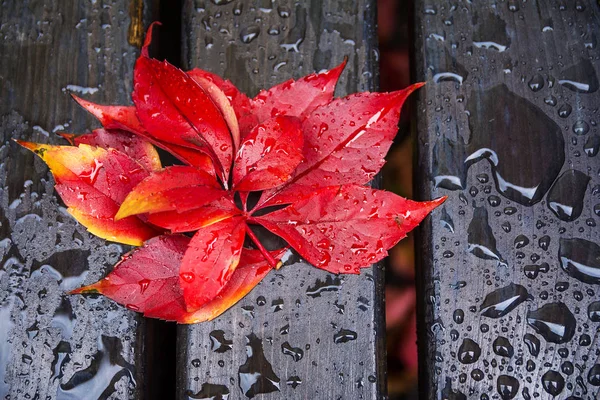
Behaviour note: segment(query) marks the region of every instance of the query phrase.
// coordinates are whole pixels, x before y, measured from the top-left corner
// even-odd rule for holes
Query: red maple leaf
[[[267,251],[250,226],[260,225],[283,239],[310,264],[333,273],[356,273],[385,257],[389,250],[445,199],[419,203],[366,186],[384,164],[384,158],[395,135],[402,106],[407,96],[423,84],[392,93],[358,93],[334,100],[333,92],[346,61],[332,70],[281,83],[251,99],[218,75],[198,69],[185,72],[169,64],[148,57],[152,25],[134,71],[133,106],[102,106],[74,97],[77,102],[100,120],[104,128],[82,136],[63,134],[72,146],[56,146],[19,142],[22,146],[34,151],[48,164],[56,180],[56,188],[72,215],[95,235],[114,241],[141,246],[126,256],[105,279],[72,293],[99,292],[145,315],[185,323],[201,322],[218,316],[256,286],[271,269],[279,266],[285,250]],[[170,152],[184,164],[162,167],[154,146]],[[243,247],[247,237],[253,242],[255,250]]]

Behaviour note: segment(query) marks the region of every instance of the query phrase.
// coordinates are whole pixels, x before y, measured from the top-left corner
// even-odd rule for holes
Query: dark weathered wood
[[[269,399],[305,398],[310,399],[379,399],[385,395],[383,300],[383,273],[381,265],[365,271],[359,276],[333,276],[299,261],[269,275],[252,293],[214,322],[179,328],[179,399],[200,393],[207,396],[228,393],[231,400],[253,395],[246,389],[257,379],[263,387],[253,394],[271,391],[260,398]],[[377,58],[374,1],[314,1],[297,3],[292,1],[200,1],[186,0],[183,12],[184,67],[200,67],[225,76],[250,95],[280,82],[332,67],[348,56],[350,61],[338,87],[338,95],[375,88],[377,84]],[[223,337],[231,343],[222,345]]]
[[[0,398],[12,399],[140,398],[143,390],[143,321],[139,316],[102,297],[67,296],[66,291],[95,281],[104,276],[127,248],[94,237],[68,215],[54,193],[52,178],[43,162],[14,143],[12,138],[51,143],[61,143],[54,131],[83,132],[99,125],[69,97],[69,90],[98,103],[128,103],[132,85],[132,69],[139,49],[127,43],[128,39],[135,43],[137,33],[142,31],[141,20],[150,10],[138,10],[147,1],[134,1],[132,8],[127,0],[69,1],[65,0],[43,1],[3,1],[0,8],[0,202]],[[136,22],[130,27],[130,12]]]
[[[599,340],[600,258],[600,156],[596,155],[600,141],[597,125],[600,99],[598,90],[600,11],[596,1],[519,1],[465,2],[418,0],[414,12],[414,67],[417,79],[431,82],[420,93],[417,111],[418,192],[421,199],[449,195],[445,206],[435,211],[421,231],[419,252],[421,256],[420,291],[420,329],[421,393],[424,399],[508,398],[531,399],[596,399],[600,394],[600,344]]]

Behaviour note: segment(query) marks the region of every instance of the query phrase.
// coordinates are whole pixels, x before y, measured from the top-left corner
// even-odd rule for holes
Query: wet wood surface
[[[381,265],[364,271],[358,276],[334,276],[301,262],[290,262],[280,270],[271,272],[257,288],[215,322],[179,327],[178,398],[219,398],[240,399],[257,396],[263,399],[381,399],[385,394],[385,361],[383,311],[383,273]],[[199,67],[226,77],[249,95],[280,82],[336,66],[348,55],[349,61],[336,92],[338,96],[358,91],[377,89],[377,58],[374,2],[341,0],[296,2],[284,1],[219,2],[185,0],[183,12],[183,68]]]
[[[418,95],[416,144],[418,194],[422,199],[448,195],[449,199],[420,230],[419,318],[420,382],[422,399],[597,399],[600,395],[600,212],[600,134],[597,127],[600,98],[598,93],[600,12],[597,1],[548,1],[434,2],[418,0],[414,8],[414,70],[416,79],[430,82]]]
[[[0,399],[117,399],[142,398],[148,386],[142,384],[147,376],[144,370],[145,323],[137,314],[99,296],[67,296],[66,291],[95,281],[104,276],[128,248],[94,237],[68,215],[54,191],[54,182],[45,164],[10,139],[18,139],[57,144],[62,142],[55,132],[83,133],[99,125],[69,97],[70,92],[99,103],[129,104],[133,66],[139,51],[137,34],[143,30],[141,19],[149,20],[150,2],[117,0],[77,1],[15,1],[3,1],[0,8],[0,158]]]

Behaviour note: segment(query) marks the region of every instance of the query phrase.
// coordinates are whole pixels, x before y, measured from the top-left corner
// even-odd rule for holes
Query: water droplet
[[[291,356],[296,362],[300,361],[303,358],[304,352],[301,348],[296,347],[292,347],[287,341],[283,343],[282,343],[281,347],[282,351],[283,354]]]
[[[190,283],[194,281],[195,277],[195,276],[193,273],[189,272],[185,272],[180,274],[180,278],[187,283]]]
[[[98,337],[98,351],[92,357],[88,367],[74,373],[67,383],[60,383],[56,395],[57,398],[71,399],[96,398],[109,398],[117,390],[115,386],[116,382],[123,376],[128,377],[129,384],[135,386],[133,367],[124,359],[122,342],[119,338],[102,335]]]
[[[600,322],[600,301],[593,301],[595,302],[591,302],[588,306],[587,315],[588,313],[588,318],[593,322]]]
[[[566,118],[570,115],[572,111],[572,107],[568,104],[564,103],[558,110],[558,115],[562,118]]]
[[[488,202],[492,207],[496,207],[500,205],[501,201],[500,197],[499,197],[495,195],[492,195],[488,196]]]
[[[561,174],[548,193],[547,202],[548,206],[558,218],[564,221],[572,221],[578,218],[582,212],[584,196],[590,177],[583,173],[577,170],[570,169]]]
[[[562,269],[571,276],[585,283],[600,284],[600,246],[593,242],[579,238],[567,239],[569,238],[560,238],[559,258]]]
[[[483,17],[473,34],[473,45],[479,48],[492,49],[501,52],[503,52],[510,46],[511,42],[506,30],[506,22],[497,15],[492,13],[489,13]]]
[[[514,354],[514,349],[509,340],[506,337],[500,336],[494,340],[493,345],[493,349],[494,353],[500,356],[505,357],[511,358]]]
[[[260,27],[257,25],[249,25],[245,27],[240,31],[240,39],[241,39],[243,43],[249,44],[250,43],[259,36],[260,32]]]
[[[531,355],[535,357],[539,354],[540,348],[540,342],[538,338],[532,334],[528,333],[524,335],[524,342],[526,345]]]
[[[551,395],[556,396],[561,393],[565,385],[564,379],[560,373],[556,371],[548,370],[542,377],[542,385],[545,391]]]
[[[141,294],[143,294],[148,288],[151,282],[149,279],[143,279],[138,282],[140,289]]]
[[[571,361],[566,361],[561,364],[561,371],[567,375],[569,375],[573,374],[574,370],[574,366]]]
[[[482,370],[481,370],[477,368],[475,369],[473,369],[470,374],[474,381],[475,380],[477,382],[482,381],[485,376]]]
[[[574,124],[572,128],[574,133],[577,135],[585,135],[589,132],[590,128],[589,124],[585,121],[581,120],[577,120]]]
[[[443,389],[441,394],[441,398],[445,400],[467,400],[467,398],[463,393],[458,390],[453,390],[452,387],[452,381],[450,378],[446,378],[446,383],[444,388]]]
[[[247,340],[246,351],[247,355],[247,359],[245,363],[239,367],[238,373],[239,379],[239,386],[243,394],[249,398],[253,398],[257,395],[271,392],[280,391],[280,379],[274,372],[271,365],[265,357],[261,340],[253,333],[246,336]]]
[[[562,79],[559,79],[559,84],[575,92],[584,93],[591,93],[597,91],[599,86],[598,79],[594,68],[590,60],[586,59],[582,59],[581,61],[564,71],[562,75]]]
[[[596,387],[600,386],[600,364],[595,364],[590,370],[588,374],[588,378],[587,379],[589,384]]]
[[[294,389],[299,386],[302,382],[302,380],[297,376],[291,376],[287,379],[286,384],[290,386]]]
[[[558,292],[562,292],[566,291],[569,287],[570,286],[568,282],[556,282],[555,285],[555,290]]]
[[[339,332],[334,335],[333,339],[336,344],[349,342],[357,339],[357,333],[353,331],[345,329],[341,329]]]
[[[456,323],[458,324],[462,324],[464,320],[464,311],[461,309],[456,309],[453,314],[453,318]]]
[[[527,314],[527,323],[535,329],[537,333],[544,337],[546,341],[559,344],[569,342],[575,334],[576,325],[576,321],[574,316],[569,309],[564,303],[558,302],[556,303],[549,303],[536,310],[530,310]]]
[[[528,83],[529,88],[534,92],[536,92],[540,90],[544,87],[544,79],[541,74],[538,73],[532,77]]]
[[[517,284],[512,283],[507,286],[498,289],[488,294],[480,307],[480,311],[484,316],[492,318],[499,318],[507,314],[514,309],[520,304],[525,301],[530,297],[525,287]]]
[[[547,96],[549,97],[544,98],[544,103],[548,105],[553,107],[557,105],[557,98],[552,95]]]
[[[448,213],[445,207],[443,207],[442,210],[440,218],[440,222],[442,226],[449,230],[450,232],[454,233],[454,224],[452,219]]]
[[[278,6],[278,13],[281,18],[288,18],[290,15],[290,11],[288,7],[286,6]]]
[[[512,215],[516,213],[518,208],[509,206],[510,207],[505,207],[503,211],[505,215]]]
[[[519,388],[519,383],[517,379],[511,376],[507,375],[500,375],[497,380],[497,383],[496,387],[497,391],[500,395],[503,400],[508,400],[512,399],[517,395]]]
[[[313,298],[320,297],[322,293],[326,292],[335,291],[340,291],[342,283],[341,278],[337,276],[327,275],[324,281],[317,279],[313,285],[307,288],[306,294]]]
[[[481,348],[476,342],[469,338],[465,338],[461,344],[458,350],[457,357],[460,362],[464,364],[471,364],[476,362],[479,358],[481,354]]]
[[[453,190],[465,188],[467,171],[472,164],[485,159],[491,164],[494,179],[499,193],[508,199],[529,206],[540,201],[553,183],[560,172],[565,160],[565,146],[563,134],[560,127],[539,108],[529,101],[513,93],[504,85],[499,85],[485,91],[472,91],[466,108],[469,112],[469,127],[473,137],[467,145],[444,138],[436,142],[433,149],[433,173],[435,186]],[[536,128],[527,131],[527,135],[522,135],[514,127],[514,121],[523,119]],[[541,144],[539,150],[533,153],[527,149],[530,141]],[[553,154],[553,157],[547,157],[543,154]],[[504,118],[497,117],[503,114]]]
[[[549,247],[551,240],[550,236],[546,235],[544,235],[538,240],[538,244],[541,249],[545,251],[547,251]]]
[[[600,135],[595,134],[595,135],[590,136],[586,141],[583,148],[584,152],[590,157],[594,157],[595,156],[599,153],[600,149]]]
[[[284,300],[280,298],[278,299],[276,299],[271,302],[271,309],[274,311],[272,312],[277,312],[283,310]]]
[[[233,345],[233,341],[225,338],[225,334],[223,330],[214,330],[209,333],[209,337],[211,341],[211,350],[217,353],[223,353],[227,351],[232,349]]]
[[[514,243],[515,248],[519,249],[524,247],[528,245],[529,243],[529,239],[524,235],[519,235],[515,238]]]
[[[473,214],[473,218],[468,228],[468,251],[480,258],[485,259],[493,259],[497,260],[502,264],[506,265],[506,262],[499,253],[496,247],[496,240],[493,234],[493,232],[488,222],[488,211],[483,207],[476,207]]]
[[[200,391],[194,394],[191,390],[186,391],[186,395],[187,395],[189,399],[218,400],[228,400],[230,392],[227,386],[223,385],[207,383],[203,383]]]

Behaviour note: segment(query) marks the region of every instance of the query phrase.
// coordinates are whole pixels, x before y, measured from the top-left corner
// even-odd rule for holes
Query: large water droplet
[[[213,384],[206,382],[202,386],[200,391],[194,394],[191,390],[186,391],[186,395],[187,395],[189,399],[208,400],[228,400],[230,392],[227,386],[217,384]]]
[[[440,218],[440,222],[442,226],[449,230],[450,232],[454,233],[454,224],[452,219],[448,213],[445,207],[443,207],[442,210]]]
[[[271,365],[265,357],[261,340],[252,332],[250,335],[246,336],[247,340],[246,350],[247,354],[247,359],[245,363],[239,367],[238,373],[239,379],[239,385],[242,392],[247,398],[252,398],[259,394],[270,393],[276,391],[280,391],[280,379],[274,372]]]
[[[292,28],[288,32],[286,36],[280,44],[280,47],[287,51],[292,51],[298,53],[300,44],[304,41],[306,33],[307,25],[307,8],[303,6],[298,5],[295,10],[296,21]]]
[[[209,337],[211,341],[211,350],[218,353],[223,353],[227,351],[232,349],[233,345],[233,341],[225,338],[225,334],[223,330],[214,330],[210,332]]]
[[[250,43],[259,36],[260,32],[261,31],[259,26],[257,25],[249,25],[245,27],[240,31],[240,38],[242,42],[247,44]]]
[[[531,355],[535,357],[539,354],[540,348],[540,342],[538,338],[532,334],[528,333],[524,335],[524,342],[526,345]]]
[[[337,276],[327,275],[324,281],[317,279],[313,285],[307,288],[306,294],[311,297],[315,298],[320,297],[322,293],[332,291],[340,291],[342,282],[341,278]]]
[[[572,128],[573,132],[577,135],[585,135],[589,132],[590,128],[589,124],[585,121],[581,120],[575,122]]]
[[[578,218],[581,214],[583,207],[583,202],[585,193],[590,177],[583,173],[577,170],[570,169],[561,174],[548,193],[547,202],[548,206],[554,213],[557,217],[564,221],[572,221]]]
[[[600,284],[600,246],[593,242],[579,238],[560,238],[559,257],[562,269],[571,276],[585,283]]]
[[[557,343],[565,343],[571,340],[575,333],[576,327],[576,320],[574,316],[567,306],[562,302],[546,304],[537,310],[530,310],[527,314],[527,323],[535,329],[537,333],[544,337],[548,342]]]
[[[489,13],[482,18],[473,34],[473,44],[479,48],[492,49],[501,52],[503,52],[510,46],[511,42],[506,30],[506,22],[497,15],[492,13]]]
[[[589,303],[587,313],[588,311],[588,318],[593,322],[600,322],[600,301],[594,301],[594,302]]]
[[[507,337],[500,336],[495,339],[493,343],[493,347],[494,353],[500,356],[505,357],[511,358],[514,354],[514,349]]]
[[[581,61],[564,71],[560,80],[559,83],[570,90],[581,93],[591,93],[597,91],[599,86],[597,75],[591,61],[587,59],[582,59]]]
[[[533,76],[528,83],[529,88],[533,91],[536,92],[542,89],[544,85],[544,79],[541,74],[538,73]]]
[[[296,347],[292,347],[287,341],[281,344],[282,353],[290,356],[297,362],[301,360],[303,358],[304,352],[301,348]]]
[[[592,385],[597,387],[600,386],[600,364],[596,364],[594,365],[593,365],[589,372],[587,377],[588,383]]]
[[[517,284],[512,283],[507,286],[498,289],[488,294],[485,298],[480,308],[482,315],[493,318],[499,318],[507,314],[514,309],[520,304],[528,299],[529,295],[525,287]]]
[[[529,101],[513,93],[504,85],[498,85],[486,91],[472,91],[468,104],[471,138],[467,145],[444,138],[434,144],[433,168],[434,184],[438,187],[454,190],[465,188],[467,170],[473,164],[485,158],[490,163],[497,189],[504,197],[524,205],[533,205],[541,200],[559,174],[565,159],[563,134],[560,127],[540,109]],[[535,143],[539,146],[535,152],[530,151],[530,143]],[[552,154],[553,158],[546,155]]]
[[[485,259],[493,259],[497,260],[502,264],[506,265],[506,262],[499,253],[496,247],[496,240],[493,234],[493,232],[488,222],[488,213],[485,207],[475,207],[472,220],[468,228],[468,251],[480,258]]]
[[[471,364],[476,362],[479,358],[481,354],[481,348],[476,342],[469,338],[465,338],[461,344],[458,350],[457,357],[460,362],[464,364]]]
[[[123,349],[121,340],[115,337],[101,335],[98,339],[98,351],[92,356],[92,360],[88,367],[82,370],[75,372],[68,382],[59,385],[57,397],[67,399],[108,398],[116,390],[115,383],[123,376],[128,376],[130,384],[135,385],[134,374],[133,376],[134,367],[127,362],[122,355]]]
[[[572,106],[568,105],[570,104],[564,103],[558,110],[558,115],[562,118],[566,118],[571,114],[572,110]]]
[[[519,249],[524,247],[528,245],[529,243],[529,239],[527,236],[523,235],[519,235],[515,238],[514,243],[515,248]]]
[[[595,134],[595,135],[590,136],[586,141],[583,148],[584,152],[590,157],[594,157],[595,156],[599,153],[600,149],[600,135]]]
[[[453,390],[452,387],[452,381],[450,378],[446,378],[446,382],[445,386],[442,390],[441,398],[444,400],[467,400],[467,397],[463,393],[458,390]]]
[[[562,376],[558,371],[548,370],[542,377],[542,385],[545,391],[551,395],[556,396],[561,393],[564,388],[565,384],[564,378]]]
[[[507,375],[500,375],[497,380],[497,386],[496,384],[497,391],[500,395],[503,400],[508,400],[512,399],[517,395],[519,388],[519,384],[518,380],[514,377]]]

